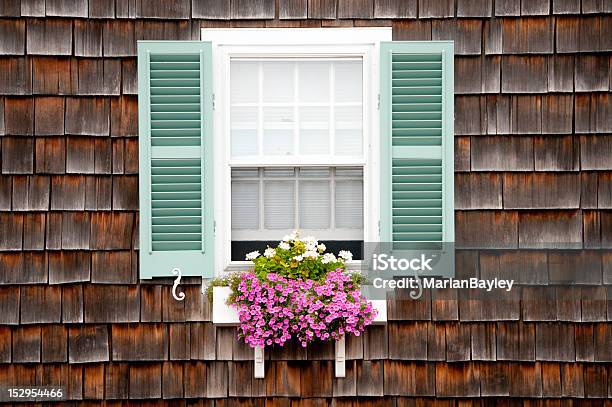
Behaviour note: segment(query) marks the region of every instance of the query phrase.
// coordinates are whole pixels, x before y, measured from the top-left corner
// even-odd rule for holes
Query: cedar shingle
[[[21,0],[21,16],[41,17],[45,17],[45,0]]]
[[[136,3],[136,17],[141,18],[181,19],[190,19],[190,0],[175,0],[170,7],[167,2],[163,0],[148,0],[150,1]]]
[[[160,301],[161,295],[161,286],[157,285],[140,285],[141,301],[141,316],[140,320],[143,322],[161,322],[162,318],[162,301]],[[97,261],[103,261],[102,259]]]
[[[63,291],[62,308],[62,323],[83,323],[83,291],[81,285],[67,285],[62,287]]]
[[[4,325],[14,325],[19,323],[19,286],[0,286],[0,323]],[[6,257],[3,257],[3,262]]]
[[[580,0],[553,0],[553,7],[552,5],[553,14],[580,14],[581,9]]]
[[[395,361],[390,360],[384,362],[384,379],[385,395],[416,396],[435,396],[435,364]]]
[[[610,323],[603,323],[599,324],[594,324],[594,335],[595,361],[602,362],[612,362],[612,350],[609,345],[612,341],[612,328]]]
[[[507,136],[490,136],[486,137],[473,137],[471,141],[471,167],[473,171],[498,171],[502,170],[511,171],[532,171],[534,168],[533,145],[533,140],[529,137]]]
[[[518,213],[514,211],[458,211],[455,213],[456,225],[456,243],[458,247],[510,248],[516,247],[518,242]],[[484,230],[488,230],[486,234],[481,233]]]
[[[540,212],[523,212],[519,214],[519,247],[524,248],[553,247],[557,248],[568,247],[574,247],[582,243],[582,220],[581,213],[577,211],[569,211],[547,212],[540,211]]]
[[[457,291],[454,289],[440,289],[432,292],[432,320],[437,321],[458,320],[458,310]],[[428,348],[428,357],[430,353]],[[431,325],[430,330],[431,332]]]
[[[13,330],[12,334],[13,344],[12,354],[13,358],[13,363],[28,363],[33,362],[37,363],[40,362],[41,334],[41,330],[40,326],[20,326]]]
[[[120,361],[143,361],[168,360],[168,335],[166,325],[160,324],[133,324],[131,325],[113,325],[111,330],[113,347],[112,352],[113,360]]]
[[[138,210],[138,176],[119,176],[113,178],[113,210]]]
[[[72,24],[71,20],[59,19],[30,19],[27,24],[27,54],[54,55],[70,55],[72,51]]]
[[[575,88],[576,92],[607,91],[609,88],[610,78],[609,80],[610,60],[609,55],[581,55],[576,57],[575,70]]]
[[[34,99],[34,108],[36,113],[34,131],[36,135],[63,135],[64,131],[64,110],[65,106],[63,97],[38,97]]]
[[[103,31],[103,24],[101,21],[91,20],[75,20],[74,25],[75,48],[74,55],[82,57],[102,57]]]
[[[553,95],[551,94],[542,96],[542,132],[549,134],[572,134],[573,114],[573,95]]]
[[[612,4],[607,0],[582,0],[582,14],[597,13],[608,13],[612,12]]]
[[[40,138],[36,138],[36,174],[62,174],[66,172],[66,140],[62,137],[44,137]]]
[[[605,366],[601,365],[592,365],[584,365],[584,395],[588,398],[607,398],[607,386],[608,374]]]
[[[0,59],[0,93],[7,95],[25,95],[31,93],[32,89],[32,73],[30,61],[23,57],[4,57]],[[0,123],[0,134],[4,133]]]
[[[211,19],[229,19],[230,13],[230,0],[192,0],[192,18]]]
[[[544,284],[548,283],[547,256],[546,252],[518,250],[520,251],[499,251],[487,253],[480,253],[480,277],[484,279],[494,279],[495,277],[515,280],[515,284]]]
[[[136,18],[136,0],[127,0],[129,1],[116,2],[116,14],[117,18]]]
[[[100,400],[104,398],[104,373],[105,367],[103,363],[88,365],[83,366],[82,379],[83,393],[84,399],[96,399]]]
[[[92,215],[91,240],[90,244],[92,249],[131,249],[132,232],[134,224],[134,217],[132,213],[104,212],[106,213],[96,213]]]
[[[136,40],[191,40],[191,30],[190,21],[164,21],[140,20],[136,22],[135,29],[135,36]]]
[[[21,309],[20,318],[21,324],[42,323],[56,323],[61,321],[61,287],[57,286],[36,286],[25,286],[21,288],[20,295]]]
[[[121,71],[121,61],[117,59],[78,59],[78,93],[82,95],[119,95],[120,91]]]
[[[185,321],[210,321],[211,304],[206,293],[202,293],[201,287],[198,285],[182,286],[186,296],[185,301]]]
[[[0,210],[5,211],[9,211],[11,208],[11,197],[12,183],[13,177],[8,175],[0,175]]]
[[[162,379],[161,372],[162,374],[161,364],[157,363],[155,364],[136,364],[130,365],[129,374],[129,392],[130,398],[137,399],[157,399],[161,398],[162,390],[161,385]]]
[[[138,93],[137,76],[137,72],[136,59],[132,58],[122,59],[122,70],[121,75],[122,79],[122,94],[127,94],[134,95]],[[114,99],[111,103],[111,110],[114,101]],[[111,132],[113,126],[111,124]]]
[[[106,366],[105,373],[105,394],[107,399],[126,399],[129,395],[129,363],[111,363]]]
[[[430,290],[424,290],[422,297],[417,300],[412,299],[409,295],[410,290],[394,290],[387,299],[388,313],[388,320],[431,320],[431,306]]]
[[[76,17],[88,17],[88,0],[46,0],[46,15],[49,16]]]
[[[526,1],[521,1],[521,15],[525,16],[526,15],[548,15],[550,10],[550,0],[530,0]]]
[[[112,139],[112,174],[124,174],[124,156],[125,144],[124,139]]]
[[[469,361],[470,359],[470,325],[451,323],[445,324],[446,348],[446,357],[448,362]]]
[[[213,361],[207,365],[206,374],[206,391],[207,397],[216,398],[220,398],[227,397],[228,393],[228,367],[227,362]],[[322,383],[329,382],[330,387],[329,396],[331,396],[331,363],[329,363],[329,374],[327,378],[323,373],[326,372],[322,369],[317,372],[321,374],[321,376],[312,376],[315,377],[320,377]],[[324,363],[326,362],[312,362],[313,364]]]
[[[454,0],[419,0],[418,8],[419,12],[419,18],[435,18],[454,17]]]
[[[430,20],[400,20],[398,21],[393,21],[392,35],[393,41],[420,40],[432,40],[432,24]]]
[[[612,173],[598,173],[598,184],[597,205],[599,208],[612,209]]]
[[[520,6],[521,0],[501,0],[495,2],[495,16],[516,16],[520,15]]]
[[[493,173],[457,173],[455,176],[455,209],[502,209],[502,178],[499,174]]]
[[[0,16],[15,17],[19,17],[20,15],[20,0],[5,0],[0,6]]]
[[[482,115],[483,110],[482,106],[484,102],[480,96],[472,95],[468,96],[459,96],[455,98],[455,134],[462,135],[477,135],[484,134],[485,130],[484,121]]]
[[[384,394],[383,385],[384,387],[383,374],[383,361],[357,361],[357,396],[373,396],[382,397]],[[279,387],[277,383],[277,392]]]
[[[491,323],[478,323],[471,326],[471,360],[485,360],[492,361],[496,360],[496,345],[495,324]]]
[[[307,19],[307,0],[287,0],[279,3],[279,19]]]
[[[108,20],[105,24],[103,31],[103,44],[104,56],[118,57],[123,56],[136,56],[136,45],[134,21]]]
[[[97,0],[89,3],[89,18],[111,18],[111,19],[115,17],[115,2],[112,0]]]
[[[508,373],[509,367],[508,363],[497,362],[495,363],[484,363],[480,364],[480,386],[481,396],[491,396],[504,397],[509,396],[509,380]]]
[[[50,209],[49,208],[50,180],[48,176],[13,176],[13,189],[12,194],[13,210],[18,211],[42,211]]]
[[[206,371],[207,365],[202,362],[192,362],[194,361],[184,364],[184,392],[186,398],[195,398],[206,397],[206,386],[202,384],[206,383]]]
[[[111,210],[112,181],[110,176],[102,176],[94,177],[90,176],[86,178],[86,185],[85,210]]]
[[[561,397],[561,369],[559,364],[555,363],[541,363],[542,379],[542,393],[543,397]]]
[[[308,19],[335,19],[337,14],[337,2],[334,0],[308,0]]]
[[[45,213],[29,213],[24,216],[23,249],[26,250],[44,250],[45,223]]]
[[[69,327],[68,350],[70,363],[81,363],[102,362],[109,361],[109,337],[106,325],[73,325]]]
[[[275,8],[275,4],[274,0],[231,0],[231,19],[270,19],[274,18]]]
[[[497,360],[535,360],[535,324],[528,324],[520,322],[501,322],[497,324],[496,338]]]
[[[576,361],[589,362],[594,362],[594,333],[593,324],[577,324],[574,326],[575,334],[575,341],[576,357]]]
[[[136,276],[132,275],[131,252],[127,251],[97,251],[92,253],[92,268],[91,277],[92,283],[128,284],[132,284],[136,282]],[[157,297],[156,301],[160,300]]]
[[[386,359],[388,356],[388,329],[386,324],[384,325],[372,325],[365,331],[363,340],[364,350],[364,359],[372,360],[375,359]],[[307,358],[311,358],[310,350]]]
[[[41,361],[44,363],[63,362],[67,362],[67,328],[63,325],[42,325]]]
[[[584,377],[583,366],[580,364],[563,364],[561,367],[562,396],[567,397],[577,397],[581,398],[584,397]]]
[[[67,57],[32,57],[32,92],[35,94],[55,94],[62,95],[71,94],[73,91],[71,77],[71,60]]]
[[[98,322],[102,323],[109,322],[138,322],[140,313],[140,300],[139,291],[136,286],[102,285],[86,285],[84,289],[84,312],[85,322]]]
[[[480,396],[480,372],[477,364],[460,363],[462,364],[436,363],[435,376],[435,380],[436,396],[441,397],[476,397]]]
[[[542,96],[512,96],[511,120],[510,125],[512,134],[525,134],[542,133]]]
[[[597,248],[601,247],[601,235],[600,231],[601,227],[600,216],[599,212],[593,211],[583,210],[583,227],[584,235],[583,239],[585,248]],[[591,205],[583,204],[581,202],[581,206],[586,207]],[[585,199],[591,200],[592,198],[587,195]],[[584,188],[583,190],[583,196],[585,196]]]
[[[34,134],[34,99],[30,98],[4,98],[4,130],[6,135],[30,135]]]
[[[85,205],[85,176],[53,176],[51,180],[51,210],[83,210]]]
[[[548,91],[553,92],[573,92],[574,88],[574,55],[550,55],[548,61]]]
[[[486,125],[486,134],[511,134],[511,129],[510,123],[511,115],[511,106],[512,98],[508,95],[491,95],[486,97],[486,114],[484,118]]]
[[[502,23],[497,19],[489,19],[484,21],[483,38],[484,36],[484,53],[488,55],[493,54],[502,54]]]
[[[389,358],[396,360],[427,360],[427,338],[428,322],[414,322],[408,323],[392,322],[388,324],[389,346]]]
[[[343,18],[352,19],[350,18],[371,19],[373,15],[374,4],[374,0],[338,0],[338,18],[342,19]]]
[[[541,363],[532,363],[528,364],[524,363],[513,363],[509,365],[510,387],[510,397],[542,397],[542,384]]]
[[[596,135],[588,135],[580,136],[580,158],[581,168],[584,170],[604,170],[612,168],[612,154],[608,154],[612,149],[612,135],[606,135],[598,134]]]
[[[124,96],[116,99],[113,99],[111,103],[111,136],[138,136],[138,109],[137,98]]]
[[[162,379],[162,394],[164,399],[174,399],[183,397],[183,364],[179,362],[164,362],[162,365],[162,371],[161,375]]]
[[[74,173],[81,174],[94,173],[95,163],[95,140],[90,137],[68,137],[66,140],[66,173]]]
[[[547,90],[547,66],[545,56],[502,56],[501,79],[501,89],[503,93],[545,93]]]
[[[455,158],[454,167],[455,171],[470,171],[470,137],[455,137],[455,148],[454,146]]]
[[[477,55],[481,53],[482,21],[475,19],[447,20],[432,20],[432,40],[454,40],[454,51],[456,55],[469,55],[473,54]]]
[[[540,323],[535,325],[536,331],[536,360],[555,361],[566,361],[570,362],[575,361],[574,328],[572,324],[562,323]]]
[[[190,357],[190,336],[189,325],[185,323],[175,323],[171,324],[168,324],[169,334],[168,333],[169,341],[169,347],[170,351],[169,356],[170,360],[188,360]]]
[[[576,17],[558,17],[556,20],[556,40],[555,38],[557,52],[562,53],[575,52],[579,52],[579,29],[580,19]]]
[[[11,331],[10,327],[6,326],[0,326],[0,363],[10,363],[11,361],[12,345],[11,341],[12,341]],[[0,381],[3,381],[4,385],[7,383],[2,380],[2,375],[0,375]]]
[[[102,138],[96,138],[94,141],[94,164],[93,168],[95,173],[107,174],[111,173],[112,161],[112,146],[111,139],[107,137]]]
[[[26,28],[25,20],[11,19],[0,19],[0,38],[2,38],[2,42],[0,44],[0,54],[5,55],[23,55],[24,51]]]
[[[580,207],[580,179],[578,173],[508,173],[504,175],[503,187],[504,191],[503,203],[504,201],[504,208],[511,209],[549,209],[558,208],[567,209]]]
[[[457,17],[490,17],[492,14],[492,0],[457,0]]]
[[[22,284],[43,283],[47,283],[47,257],[46,253],[36,252],[5,252],[0,255],[0,282],[4,284]]]
[[[524,53],[549,54],[553,54],[553,19],[548,17],[532,17],[534,18],[506,19],[502,19],[503,53],[506,54]]]
[[[581,306],[582,314],[581,321],[586,322],[606,322],[607,306],[607,288],[602,286],[596,287],[582,287],[581,294]],[[599,273],[601,266],[597,270]],[[601,285],[601,280],[599,282]]]
[[[109,100],[105,98],[66,98],[66,119],[65,130],[67,134],[80,135],[87,135],[102,136],[109,135],[109,128],[110,106]]]
[[[568,285],[569,284],[585,284],[600,285],[602,282],[602,268],[601,257],[597,252],[576,250],[569,250],[565,251],[556,251],[549,253],[549,276],[551,283]],[[574,300],[578,301],[579,297]]]
[[[190,325],[190,344],[191,348],[190,353],[192,360],[211,360],[215,359],[215,328],[213,324],[209,322],[196,322],[191,324]]]
[[[9,213],[0,213],[0,250],[22,250],[23,225],[23,214],[20,214],[8,212]]]
[[[64,251],[60,252],[49,252],[49,282],[53,284],[62,283],[67,283],[88,281],[90,277],[90,262],[91,256],[89,252],[79,251]]]
[[[417,18],[417,0],[374,0],[374,18]]]

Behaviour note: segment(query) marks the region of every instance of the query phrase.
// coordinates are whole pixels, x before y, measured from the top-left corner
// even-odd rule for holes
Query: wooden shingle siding
[[[8,0],[0,2],[0,283],[0,385],[63,385],[70,401],[122,403],[126,400],[173,405],[186,396],[188,405],[235,405],[247,402],[256,405],[470,405],[486,403],[523,404],[525,398],[538,405],[597,404],[610,397],[612,316],[609,288],[612,275],[612,157],[612,4],[606,0],[358,0],[298,0],[290,1],[256,0]],[[183,281],[184,303],[171,298],[171,278],[142,284],[138,278],[138,143],[136,39],[198,39],[201,27],[314,27],[391,26],[394,40],[455,40],[455,198],[458,277],[509,278],[525,285],[499,298],[468,290],[426,290],[421,301],[410,300],[405,289],[389,294],[389,321],[347,341],[346,378],[335,378],[331,343],[302,349],[298,344],[267,352],[266,379],[253,379],[253,351],[235,338],[234,328],[213,326],[210,306],[198,279]],[[539,250],[571,245],[575,251]]]

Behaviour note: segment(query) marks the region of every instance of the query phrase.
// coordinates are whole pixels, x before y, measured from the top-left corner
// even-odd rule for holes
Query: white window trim
[[[247,268],[253,263],[245,261],[231,261],[231,204],[231,172],[229,164],[230,143],[229,136],[229,57],[259,57],[282,56],[290,57],[309,56],[341,57],[350,56],[362,58],[364,66],[363,85],[363,114],[364,172],[364,241],[369,242],[379,241],[379,221],[380,217],[379,198],[379,119],[378,108],[379,86],[379,42],[392,40],[392,32],[390,27],[365,28],[314,28],[310,29],[288,28],[265,28],[201,29],[201,40],[212,42],[213,63],[214,125],[215,189],[214,203],[215,223],[215,276],[227,271]],[[300,165],[321,165],[330,166],[330,162],[314,159],[309,163],[301,161]],[[287,163],[280,159],[277,165],[286,167]],[[358,268],[361,262],[354,262],[353,267]],[[350,161],[353,165],[358,163]]]

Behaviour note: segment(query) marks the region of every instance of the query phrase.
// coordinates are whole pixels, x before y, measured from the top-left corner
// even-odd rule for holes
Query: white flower
[[[316,251],[316,244],[312,242],[306,242],[305,249],[307,251]]]
[[[301,255],[296,255],[298,256],[294,256],[293,259],[299,262],[303,260],[303,256]]]
[[[340,257],[347,261],[351,261],[352,259],[352,254],[350,251],[342,250],[338,253],[339,257]]]
[[[271,248],[268,247],[264,252],[264,256],[268,258],[269,258],[273,257],[276,253],[275,249]]]
[[[260,255],[259,251],[255,251],[248,253],[246,256],[246,260],[253,260],[260,256]]]
[[[283,250],[288,250],[290,249],[290,245],[287,242],[283,241],[284,242],[280,242],[278,247]]]
[[[303,257],[308,258],[316,259],[318,257],[318,253],[316,251],[312,250],[307,250],[303,255]]]
[[[319,251],[320,252],[324,252],[326,250],[326,246],[322,243],[318,245],[317,248]]]
[[[322,260],[321,260],[323,264],[325,264],[336,261],[336,258],[334,254],[332,253],[326,253],[325,255],[324,253]]]

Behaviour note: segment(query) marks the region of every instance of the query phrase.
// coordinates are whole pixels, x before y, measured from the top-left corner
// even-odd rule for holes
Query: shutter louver
[[[179,268],[183,276],[213,276],[212,135],[211,117],[212,99],[211,51],[210,43],[198,42],[151,42],[139,42],[139,85],[140,175],[140,266],[141,278],[172,276],[172,269]]]
[[[442,249],[443,243],[454,242],[453,128],[453,45],[449,42],[392,42],[381,44],[381,198],[381,241],[391,243],[392,250]]]

